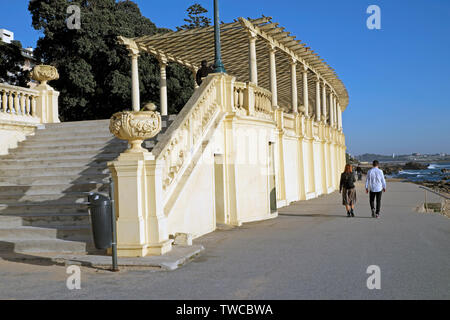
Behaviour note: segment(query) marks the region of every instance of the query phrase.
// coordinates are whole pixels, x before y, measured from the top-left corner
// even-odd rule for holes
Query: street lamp
[[[215,48],[215,60],[214,67],[215,65],[214,73],[226,73],[225,67],[224,66],[222,62],[221,54],[220,35],[220,28],[219,13],[219,9],[218,0],[214,0],[214,26]]]

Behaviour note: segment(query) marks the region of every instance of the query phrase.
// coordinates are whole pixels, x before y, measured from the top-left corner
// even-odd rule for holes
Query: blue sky
[[[343,116],[344,129],[348,151],[353,154],[371,153],[396,154],[417,152],[424,153],[450,152],[450,0],[340,0],[307,1],[295,0],[220,0],[221,20],[228,22],[240,16],[247,17],[271,16],[299,39],[305,42],[334,68],[346,86],[350,97],[350,103]],[[194,2],[200,3],[212,13],[213,0],[168,0],[164,1],[138,0],[142,13],[159,27],[174,28],[184,22],[186,8]],[[0,27],[14,31],[16,40],[21,40],[24,46],[34,46],[40,34],[31,28],[31,18],[27,9],[28,0],[0,0]],[[370,30],[366,27],[367,7],[376,3],[381,9],[381,30]]]

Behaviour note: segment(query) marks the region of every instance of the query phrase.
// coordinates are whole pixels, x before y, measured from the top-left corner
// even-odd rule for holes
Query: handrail
[[[39,93],[39,91],[34,89],[17,86],[12,85],[5,83],[0,83],[0,86],[10,90],[14,90],[24,92],[26,93],[38,95]]]
[[[447,200],[450,200],[450,197],[442,194],[438,192],[428,188],[427,187],[419,186],[419,188],[420,188],[435,194]]]
[[[165,163],[162,174],[163,178],[163,188],[167,197],[173,190],[169,190],[175,180],[180,176],[179,174],[187,165],[194,149],[199,148],[203,140],[203,136],[208,128],[211,121],[219,111],[221,107],[217,104],[218,91],[219,89],[217,84],[219,77],[210,75],[204,81],[177,116],[162,138],[153,149],[152,152],[157,160],[161,160]]]

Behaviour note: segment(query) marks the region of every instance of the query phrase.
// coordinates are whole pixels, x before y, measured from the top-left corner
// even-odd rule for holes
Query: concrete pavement
[[[418,213],[413,210],[423,202],[423,192],[414,184],[395,182],[388,183],[388,193],[383,193],[381,219],[371,219],[368,201],[361,182],[357,182],[358,200],[355,218],[347,218],[338,193],[307,201],[295,203],[279,210],[279,218],[262,222],[245,224],[241,227],[223,231],[218,231],[195,240],[194,244],[204,245],[205,251],[201,256],[188,264],[174,271],[162,271],[125,269],[118,273],[82,267],[80,290],[68,290],[66,286],[66,267],[52,264],[29,261],[16,262],[0,259],[0,299],[7,299],[450,299],[450,220],[442,215]],[[369,276],[366,272],[369,265],[378,265],[381,271],[381,290],[369,290],[365,284]]]

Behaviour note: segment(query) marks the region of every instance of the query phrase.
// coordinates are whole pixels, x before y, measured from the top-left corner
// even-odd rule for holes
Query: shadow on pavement
[[[287,216],[306,217],[326,217],[341,218],[352,219],[344,215],[336,215],[318,214],[293,214],[283,213],[279,213],[278,216]],[[356,216],[352,218],[354,219],[356,218],[363,219],[368,218],[373,219],[372,217],[368,216]]]
[[[27,254],[19,253],[14,252],[15,244],[10,242],[0,241],[0,260],[8,261],[17,263],[21,263],[33,265],[44,266],[62,266],[66,264],[60,263],[53,261],[48,257],[36,256]]]

